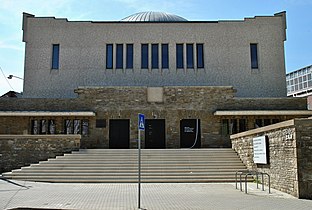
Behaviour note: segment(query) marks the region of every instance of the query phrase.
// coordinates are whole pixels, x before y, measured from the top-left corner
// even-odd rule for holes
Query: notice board
[[[261,164],[268,164],[268,145],[267,136],[259,136],[261,137],[257,137],[253,138],[253,157],[254,163]]]

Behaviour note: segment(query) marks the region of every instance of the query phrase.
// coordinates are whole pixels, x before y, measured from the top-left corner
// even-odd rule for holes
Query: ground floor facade
[[[306,99],[302,98],[235,98],[235,90],[231,87],[82,87],[75,90],[79,97],[72,99],[24,99],[16,98],[12,99],[6,98],[0,100],[0,135],[30,135],[48,135],[81,134],[81,148],[137,148],[138,137],[138,113],[145,114],[145,131],[141,132],[142,148],[198,148],[231,147],[229,135],[295,118],[303,118],[312,116],[312,112],[306,109]]]

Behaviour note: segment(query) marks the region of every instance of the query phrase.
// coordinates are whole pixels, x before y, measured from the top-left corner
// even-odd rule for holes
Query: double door
[[[200,120],[198,119],[182,119],[180,122],[180,147],[183,148],[201,148],[201,137]]]
[[[148,149],[161,149],[166,148],[166,144],[165,137],[166,139],[165,132],[165,119],[146,119],[145,122],[145,148]]]
[[[110,120],[109,121],[109,148],[116,149],[127,149],[129,148],[130,138],[130,120],[128,119],[112,119]]]

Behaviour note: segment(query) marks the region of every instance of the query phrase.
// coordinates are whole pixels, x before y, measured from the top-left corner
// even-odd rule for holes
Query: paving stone
[[[191,184],[179,183],[157,183],[153,184],[141,184],[141,208],[150,210],[171,209],[181,210],[194,209],[202,210],[217,209],[281,209],[285,210],[302,209],[312,209],[312,200],[301,200],[279,191],[273,189],[270,195],[266,186],[265,191],[258,189],[254,183],[248,183],[248,195],[235,188],[235,183],[222,183],[218,184],[212,183],[207,184],[199,183]],[[29,208],[60,209],[77,209],[100,210],[106,209],[113,210],[126,210],[138,208],[138,185],[133,183],[99,184],[83,184],[45,183],[22,181],[13,181],[19,184],[30,187],[28,189],[11,184],[0,179],[0,209],[11,209],[20,207]]]

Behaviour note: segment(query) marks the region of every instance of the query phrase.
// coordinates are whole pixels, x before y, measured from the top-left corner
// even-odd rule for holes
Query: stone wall
[[[32,99],[22,98],[10,99],[6,98],[0,99],[0,111],[91,111],[96,113],[96,117],[89,117],[89,135],[81,138],[81,148],[109,148],[109,119],[130,119],[130,148],[136,148],[138,135],[137,130],[137,113],[144,113],[147,119],[166,119],[166,148],[180,148],[180,119],[200,119],[201,125],[201,133],[202,147],[231,147],[230,137],[221,135],[221,123],[222,117],[213,115],[216,110],[306,110],[306,99],[300,98],[235,98],[236,90],[230,86],[200,86],[188,87],[170,86],[168,87],[162,87],[160,101],[149,101],[149,93],[147,87],[81,87],[75,90],[79,98],[71,99],[42,99],[36,98]],[[0,134],[30,134],[30,129],[31,117],[0,117]],[[64,118],[60,117],[53,117],[56,121],[58,130],[62,130]],[[290,119],[295,116],[267,116],[267,118],[276,118],[282,121]],[[96,127],[96,119],[105,120],[107,126],[100,128]],[[254,128],[254,116],[248,116],[248,129]]]
[[[220,110],[307,110],[307,98],[238,98],[234,96],[236,92],[234,88],[229,86],[209,86],[179,87],[174,86],[170,87],[164,87],[164,103],[148,103],[147,98],[147,87],[82,87],[76,90],[78,94],[78,98],[66,99],[60,99],[34,98],[30,99],[24,98],[0,98],[0,111],[64,111],[97,111],[99,108],[107,110],[140,109],[147,109],[161,107],[179,109],[185,108],[188,109],[203,109],[211,111]]]
[[[65,153],[69,153],[74,150],[78,150],[80,147],[80,135],[0,135],[0,173],[6,172],[15,169],[25,166],[52,158],[62,155]]]
[[[271,186],[276,189],[283,191],[299,198],[312,199],[312,119],[295,119],[260,128],[237,134],[231,136],[232,147],[238,154],[248,169],[268,173],[271,177]],[[260,136],[267,136],[269,143],[269,164],[255,164],[253,160],[253,138]]]
[[[31,127],[31,120],[38,120],[39,122],[44,119],[46,122],[51,119],[55,121],[55,134],[62,135],[66,134],[64,126],[64,120],[88,120],[89,124],[89,134],[81,137],[80,144],[81,148],[94,148],[99,147],[100,143],[98,139],[94,137],[96,133],[95,128],[95,117],[77,116],[55,116],[4,116],[0,117],[0,135],[10,134],[13,135],[28,135],[32,134]],[[51,134],[45,134],[47,135],[51,136]],[[1,99],[0,102],[1,104]]]
[[[97,119],[105,119],[108,125],[109,125],[109,119],[130,119],[130,148],[137,148],[137,113],[145,113],[146,119],[166,119],[166,148],[180,148],[180,119],[195,119],[197,118],[201,120],[201,133],[202,147],[230,147],[230,143],[229,139],[222,139],[220,135],[220,123],[218,118],[213,116],[213,112],[226,101],[234,98],[235,90],[231,87],[204,87],[199,86],[195,87],[163,87],[163,102],[149,102],[147,87],[84,87],[76,90],[80,99],[92,104],[94,110],[96,110]],[[104,128],[97,128],[92,131],[97,133],[97,141],[101,142],[103,148],[108,148],[109,136],[109,127]]]
[[[234,97],[233,99],[222,105],[225,110],[229,109],[230,110],[307,110],[307,99],[303,97],[299,98],[290,97],[278,98],[240,98]]]

